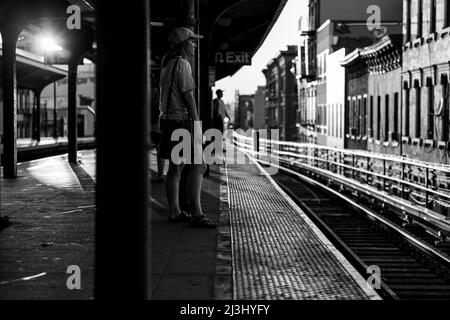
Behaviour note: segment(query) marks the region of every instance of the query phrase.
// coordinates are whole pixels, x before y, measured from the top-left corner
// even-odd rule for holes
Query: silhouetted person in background
[[[225,119],[230,119],[227,112],[226,113],[226,108],[224,103],[222,99],[223,95],[223,91],[221,89],[217,89],[219,90],[216,90],[216,94],[217,98],[213,100],[213,106],[214,116],[213,118],[214,128],[220,130],[222,134],[224,130],[224,123]]]
[[[216,90],[216,94],[217,98],[213,100],[213,127],[221,132],[222,136],[222,138],[220,142],[220,148],[224,149],[223,144],[224,122],[228,122],[230,118],[226,110],[225,104],[224,103],[222,99],[223,95],[223,91],[221,89],[217,89],[219,90]]]

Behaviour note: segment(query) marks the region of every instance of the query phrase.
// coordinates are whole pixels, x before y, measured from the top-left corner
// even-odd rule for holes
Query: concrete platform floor
[[[167,224],[168,208],[163,183],[152,183],[151,204],[153,217],[152,226],[152,299],[159,300],[209,300],[214,299],[214,288],[216,269],[216,256],[218,229],[200,229],[188,227],[187,224]],[[220,171],[218,166],[211,166],[210,175],[204,179],[203,185],[202,202],[204,213],[214,221],[219,221],[219,205],[220,201],[219,188]],[[153,156],[152,169],[156,171],[156,162]]]
[[[18,164],[18,177],[14,179],[1,179],[1,215],[9,217],[12,226],[0,231],[0,299],[90,299],[93,295],[94,250],[95,188],[95,151],[80,151],[81,165],[71,166],[67,161],[67,156],[57,156]],[[73,264],[80,268],[81,290],[69,290],[66,283],[70,275],[67,270]]]
[[[14,179],[1,179],[1,215],[9,217],[12,226],[0,231],[0,299],[92,299],[94,283],[95,217],[95,151],[79,151],[81,162],[79,166],[68,165],[67,156],[57,156],[18,164],[18,177]],[[167,203],[163,184],[153,184],[150,199],[152,210],[152,283],[153,299],[195,299],[206,300],[213,299],[216,265],[217,230],[194,229],[181,224],[167,224]],[[219,167],[212,167],[210,176],[204,179],[202,199],[204,211],[214,220],[218,220],[219,212]],[[79,266],[81,273],[81,290],[69,290],[66,283],[69,276],[66,269],[72,265]],[[150,159],[156,170],[154,152]]]
[[[203,210],[212,219],[220,223],[217,229],[196,229],[184,224],[167,224],[168,210],[163,183],[152,183],[150,198],[152,213],[152,300],[262,299],[365,299],[369,296],[349,274],[351,269],[343,259],[336,259],[333,247],[320,234],[294,205],[251,164],[241,165],[229,165],[226,171],[224,166],[211,165],[210,175],[204,179],[202,198]],[[9,217],[13,225],[0,232],[0,299],[93,299],[94,273],[95,224],[95,151],[81,151],[81,165],[69,166],[66,156],[57,156],[19,164],[18,179],[1,179],[1,215]],[[78,266],[81,271],[81,290],[68,290],[68,266]],[[156,171],[156,159],[153,152],[150,158],[150,168]]]

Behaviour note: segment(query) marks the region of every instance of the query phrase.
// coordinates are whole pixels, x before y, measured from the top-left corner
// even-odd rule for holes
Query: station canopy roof
[[[46,86],[51,83],[67,76],[67,71],[61,68],[44,64],[42,57],[31,54],[28,52],[18,49],[16,52],[16,62],[17,84],[18,89],[28,89],[38,91],[42,90]],[[2,51],[0,45],[0,67],[2,63]]]
[[[206,11],[199,20],[200,26],[211,26],[207,31],[202,34],[210,40],[208,51],[210,55],[209,65],[214,65],[214,57],[217,52],[231,51],[236,52],[248,52],[250,56],[254,55],[264,41],[288,0],[197,0],[201,5],[207,7]],[[0,20],[7,19],[14,14],[22,19],[31,22],[27,28],[31,32],[40,33],[47,27],[64,30],[67,5],[76,4],[81,8],[83,21],[91,30],[95,32],[95,14],[96,0],[41,0],[37,1],[23,0],[0,0]],[[152,57],[161,58],[167,50],[167,37],[169,33],[177,24],[183,1],[179,0],[150,0],[152,29],[151,34]],[[216,69],[216,80],[233,74],[240,69],[241,65],[225,64],[217,64]],[[85,57],[95,62],[95,48],[86,53]]]
[[[207,6],[207,14],[202,16],[199,22],[201,24],[207,23],[212,26],[208,33],[202,35],[210,39],[209,51],[210,59],[210,65],[214,65],[214,57],[216,53],[222,51],[249,52],[252,57],[262,44],[285,5],[288,0],[199,0],[202,4]],[[180,0],[166,0],[162,1],[151,1],[151,7],[152,37],[151,41],[153,56],[159,58],[164,55],[167,49],[167,37],[172,28],[176,27],[180,4]],[[216,66],[216,78],[217,80],[233,74],[240,69],[240,65],[226,65],[220,64]],[[205,17],[209,21],[204,21]]]

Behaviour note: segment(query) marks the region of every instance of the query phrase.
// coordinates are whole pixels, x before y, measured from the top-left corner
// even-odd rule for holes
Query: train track
[[[401,221],[397,221],[397,216],[386,211],[378,219],[376,212],[367,214],[371,209],[367,207],[363,210],[357,208],[342,195],[337,196],[315,184],[306,183],[308,178],[301,182],[298,174],[294,175],[283,170],[273,177],[275,180],[312,219],[365,278],[370,277],[366,270],[371,266],[380,267],[381,287],[377,290],[382,297],[388,299],[450,299],[450,267],[448,249],[439,249],[433,246],[434,238],[419,228],[412,228],[406,229],[401,226]]]

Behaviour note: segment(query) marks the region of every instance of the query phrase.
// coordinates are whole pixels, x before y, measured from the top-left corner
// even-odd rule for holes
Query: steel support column
[[[3,157],[4,161],[3,166],[3,176],[6,178],[13,178],[17,177],[17,90],[16,67],[16,43],[21,30],[11,23],[6,23],[0,26],[2,33],[2,70],[1,75],[2,77],[3,103]]]
[[[198,84],[200,92],[200,117],[202,121],[203,129],[205,131],[211,127],[211,111],[212,97],[211,88],[209,85],[209,73],[210,57],[209,57],[211,25],[210,25],[208,17],[208,11],[207,4],[202,2],[200,9],[200,19],[202,22],[200,25],[200,32],[205,38],[201,40],[200,49],[199,47],[200,54],[200,58],[202,62],[199,66],[199,84]]]
[[[36,105],[34,100],[33,99],[32,112],[31,125],[32,127],[31,132],[31,136],[32,140],[36,140]]]
[[[70,163],[77,163],[77,104],[76,95],[77,73],[78,59],[73,59],[68,66],[68,159]]]
[[[35,90],[34,92],[33,90],[34,96],[35,114],[33,120],[35,124],[34,123],[35,132],[34,139],[38,142],[40,142],[41,134],[41,112],[40,97],[41,91],[39,90],[40,91]]]
[[[125,6],[116,6],[104,1],[98,1],[96,9],[97,29],[97,84],[96,88],[97,112],[96,145],[97,143],[96,239],[95,299],[148,299],[151,294],[151,265],[149,259],[151,251],[150,235],[151,231],[151,214],[149,204],[150,191],[148,163],[149,142],[148,117],[150,72],[150,37],[149,0],[144,0]]]
[[[57,118],[56,101],[57,103],[56,94],[56,80],[53,84],[54,103],[53,114],[53,136],[55,140],[56,140],[58,136],[57,129]]]
[[[200,109],[200,118],[202,121],[203,130],[206,131],[212,127],[212,95],[211,88],[209,85],[209,72],[210,58],[209,56],[211,36],[211,20],[208,14],[208,4],[202,1],[199,8],[200,19],[201,21],[199,32],[204,36],[204,38],[201,42],[199,50],[202,63],[199,64],[199,81],[198,85],[200,93],[199,98],[201,108]],[[210,166],[208,165],[204,176],[209,176],[210,170]]]
[[[197,0],[182,0],[180,3],[179,21],[179,25],[186,26],[198,34],[198,22],[196,18],[198,15],[196,3]],[[189,211],[189,201],[187,185],[188,183],[188,177],[191,170],[191,166],[187,163],[183,168],[180,181],[179,194],[179,204],[181,209],[185,211]],[[200,92],[199,83],[199,70],[200,62],[199,49],[196,50],[196,55],[191,63],[191,67],[193,74],[194,80],[196,84],[196,89],[194,94],[197,104],[197,111],[201,120],[200,113],[201,108],[199,101]],[[203,39],[199,41],[199,46],[201,47]]]

